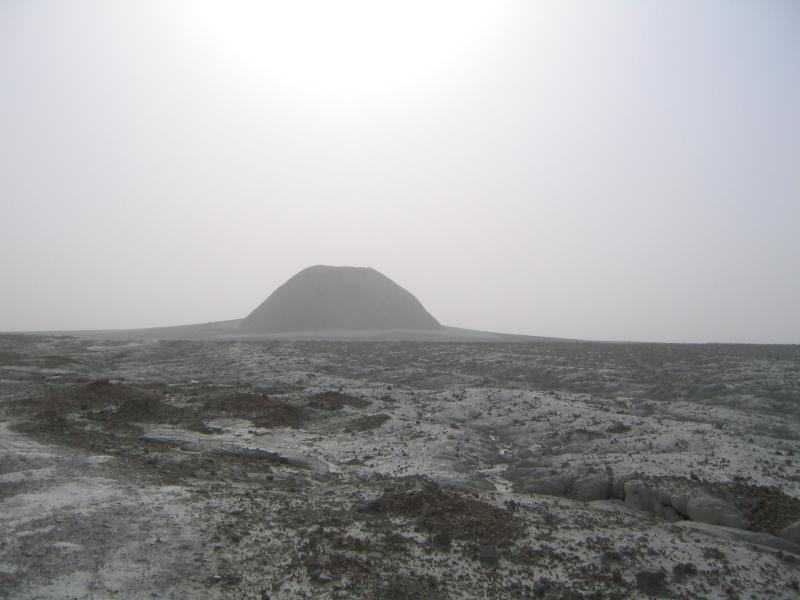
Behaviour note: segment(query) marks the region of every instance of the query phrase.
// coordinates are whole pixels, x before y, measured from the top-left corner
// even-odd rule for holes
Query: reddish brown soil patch
[[[20,363],[22,357],[19,353],[10,351],[0,351],[0,365],[15,365]]]
[[[160,393],[156,390],[120,383],[113,383],[101,379],[74,390],[67,396],[67,400],[85,410],[102,407],[100,411],[89,413],[91,418],[104,422],[111,426],[128,424],[134,422],[163,423],[176,423],[182,415],[183,411],[164,402]]]
[[[776,488],[752,485],[738,479],[727,486],[734,498],[735,504],[744,514],[750,524],[749,530],[762,531],[774,534],[795,521],[800,519],[800,499],[789,496]]]
[[[165,403],[154,397],[148,397],[135,400],[125,400],[116,411],[102,413],[104,418],[110,421],[124,422],[171,423],[177,422],[182,414],[181,410]]]
[[[455,539],[485,543],[490,542],[499,545],[507,545],[524,532],[523,528],[515,521],[511,512],[494,507],[484,502],[444,491],[437,485],[429,481],[412,480],[401,485],[401,489],[395,489],[387,492],[366,506],[366,512],[374,514],[387,515],[398,514],[413,517],[416,521],[419,528],[435,534],[445,534]]]
[[[68,357],[57,355],[43,355],[39,356],[23,355],[19,353],[10,351],[0,351],[0,365],[12,366],[31,365],[41,368],[58,368],[78,364],[76,360]]]
[[[306,417],[305,411],[300,407],[293,406],[279,401],[273,401],[270,405],[264,408],[259,416],[253,420],[255,426],[267,428],[274,427],[288,427],[297,428],[305,421]]]
[[[161,423],[178,423],[185,412],[162,401],[157,389],[99,380],[88,384],[51,390],[41,399],[29,402],[20,413],[28,415],[26,421],[18,425],[16,429],[29,433],[44,434],[72,440],[75,445],[84,446],[94,443],[107,442],[116,434],[140,436],[143,430],[133,424],[138,422]],[[45,408],[37,413],[31,414],[36,408]],[[104,431],[103,435],[97,428],[98,424]]]
[[[159,399],[159,394],[155,390],[129,384],[108,382],[108,380],[97,380],[84,385],[77,386],[63,390],[56,390],[51,392],[47,400],[49,407],[59,410],[78,408],[82,410],[94,410],[121,406],[127,403],[146,403]]]
[[[46,434],[56,436],[63,436],[72,434],[80,429],[55,410],[49,409],[35,414],[27,420],[14,426],[15,430],[26,433],[41,434]]]
[[[366,400],[335,391],[327,391],[312,395],[309,402],[309,406],[320,409],[333,411],[334,410],[339,410],[345,406],[357,408],[364,408],[369,406],[370,402]]]
[[[58,368],[75,365],[78,361],[68,357],[57,355],[46,355],[37,359],[37,365],[43,368]]]
[[[312,582],[320,586],[321,577],[330,577],[335,580],[346,578],[360,591],[359,597],[371,600],[401,599],[442,600],[447,597],[445,584],[434,576],[410,577],[387,571],[396,553],[403,553],[411,540],[403,538],[398,541],[385,541],[376,543],[320,527],[310,535],[303,548],[303,553],[299,560],[310,576]]]
[[[285,402],[273,399],[264,393],[239,392],[206,400],[202,407],[204,413],[236,417],[253,420],[256,427],[299,427],[306,419],[305,411],[300,407],[294,406]]]

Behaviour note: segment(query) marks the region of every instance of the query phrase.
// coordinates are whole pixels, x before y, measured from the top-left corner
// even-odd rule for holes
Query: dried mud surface
[[[777,535],[800,517],[800,348],[787,346],[701,346],[551,342],[536,343],[87,341],[73,337],[0,336],[0,597],[15,598],[596,598],[800,598],[800,549]],[[722,515],[738,522],[733,529],[709,523]],[[686,507],[688,498],[710,503],[712,511]]]

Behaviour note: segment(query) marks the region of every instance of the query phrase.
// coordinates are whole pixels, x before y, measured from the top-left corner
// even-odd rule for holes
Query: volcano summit
[[[244,332],[262,334],[319,331],[423,330],[441,329],[441,325],[423,306],[415,296],[373,268],[351,267],[337,267],[317,265],[302,270],[278,288],[260,305],[241,322],[239,329]]]

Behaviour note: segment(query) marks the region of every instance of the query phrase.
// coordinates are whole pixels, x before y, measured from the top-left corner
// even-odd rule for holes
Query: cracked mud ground
[[[17,598],[708,598],[800,598],[800,548],[783,533],[800,519],[800,348],[785,346],[699,346],[552,342],[495,344],[355,342],[96,342],[67,337],[0,336],[0,597]]]

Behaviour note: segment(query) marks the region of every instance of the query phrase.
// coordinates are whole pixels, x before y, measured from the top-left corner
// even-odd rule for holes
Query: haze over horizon
[[[684,342],[800,343],[800,3],[793,0],[470,2],[255,2],[86,0],[71,2],[6,0],[0,11],[0,331],[135,328],[243,318],[285,281],[305,267],[318,264],[373,267],[413,294],[444,325],[511,333],[585,339]]]

